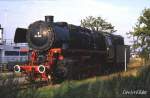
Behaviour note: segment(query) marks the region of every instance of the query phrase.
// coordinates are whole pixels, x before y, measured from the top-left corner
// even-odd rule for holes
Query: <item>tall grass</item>
[[[96,81],[89,81],[83,80],[79,82],[77,81],[66,81],[62,83],[59,87],[51,86],[53,87],[44,87],[39,89],[35,88],[35,86],[34,85],[24,90],[17,90],[21,88],[20,87],[18,84],[18,81],[17,81],[13,79],[14,77],[7,78],[3,79],[1,78],[0,83],[0,98],[150,98],[150,66],[146,66],[139,71],[139,75],[135,77],[136,76],[132,76],[122,77],[121,75],[111,78],[113,79],[101,80],[101,79],[97,77],[95,80]],[[138,91],[136,90],[147,91],[147,93],[145,94],[135,94],[132,93],[128,94],[124,92]]]
[[[120,75],[109,80],[104,80],[96,79],[96,81],[92,82],[77,83],[77,82],[72,81],[68,81],[64,83],[59,87],[52,90],[51,88],[49,89],[42,89],[41,92],[41,97],[38,98],[150,98],[150,66],[146,67],[145,67],[140,71],[138,76],[137,77],[131,76],[125,77],[121,77]],[[146,91],[146,94],[137,93],[137,94],[132,92],[139,92]],[[129,92],[130,92],[130,94],[126,93]]]
[[[5,77],[0,76],[0,98],[16,98],[18,93],[19,93],[18,90],[19,89],[18,80],[15,80],[13,75],[9,76],[5,76]]]
[[[13,74],[14,75],[6,76],[8,75],[4,76],[0,75],[0,98],[38,98],[39,96],[39,92],[37,90],[36,86],[34,85],[29,86],[28,89],[23,89],[21,84],[19,82],[18,78]]]

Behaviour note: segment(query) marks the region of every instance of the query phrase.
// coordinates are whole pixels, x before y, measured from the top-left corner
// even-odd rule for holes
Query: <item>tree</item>
[[[141,16],[138,18],[138,21],[135,26],[133,31],[132,31],[128,33],[136,39],[136,43],[134,40],[133,47],[140,50],[140,56],[144,58],[146,62],[148,59],[149,61],[150,55],[150,8],[146,8],[148,9],[144,9]]]
[[[97,17],[90,16],[86,17],[86,18],[81,20],[81,26],[84,27],[85,27],[93,31],[98,31],[112,33],[116,31],[115,29],[114,31],[114,26],[112,26],[112,24],[107,22],[103,19],[101,17]]]

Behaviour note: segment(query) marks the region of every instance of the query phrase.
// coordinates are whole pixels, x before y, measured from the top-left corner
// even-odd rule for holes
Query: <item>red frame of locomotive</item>
[[[52,77],[49,76],[46,71],[47,71],[51,72],[52,70],[53,65],[55,65],[54,63],[54,59],[61,60],[63,60],[63,56],[61,55],[62,51],[62,49],[60,48],[54,48],[49,50],[48,49],[48,54],[46,58],[46,63],[45,61],[42,65],[38,65],[37,62],[38,55],[36,51],[34,49],[31,53],[31,56],[29,58],[31,59],[29,63],[24,65],[18,66],[20,65],[15,65],[14,68],[15,72],[20,72],[26,76],[24,77],[28,77],[26,79],[32,78],[32,80],[38,80],[40,77],[40,80],[46,80],[46,81],[51,79]],[[59,53],[58,58],[55,58],[54,55],[55,54],[57,53],[58,55]],[[42,69],[42,70],[40,69],[41,67]]]

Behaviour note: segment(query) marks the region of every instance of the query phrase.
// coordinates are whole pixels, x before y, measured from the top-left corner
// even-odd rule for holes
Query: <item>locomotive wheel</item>
[[[74,65],[73,67],[74,64],[72,62],[68,62],[68,60],[67,59],[63,59],[65,60],[58,61],[56,65],[54,65],[53,72],[53,81],[57,83],[60,82],[61,82],[67,79],[73,79],[74,73],[74,67],[73,69]]]
[[[65,66],[62,61],[58,61],[57,64],[53,65],[54,67],[52,73],[52,81],[53,83],[57,83],[62,82],[65,78],[67,76],[65,76],[67,73],[67,68],[66,70]]]
[[[58,65],[56,69],[55,69],[53,73],[54,79],[55,81],[60,82],[67,78],[68,70],[66,67],[62,66],[60,66]]]

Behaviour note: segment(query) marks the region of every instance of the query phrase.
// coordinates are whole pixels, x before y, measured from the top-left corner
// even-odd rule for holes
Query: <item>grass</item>
[[[102,80],[98,79],[98,78],[91,82],[89,81],[80,82],[74,81],[67,81],[63,83],[60,87],[56,88],[43,88],[39,90],[41,96],[38,98],[146,98],[150,97],[150,85],[149,87],[150,81],[150,66],[147,66],[140,70],[140,72],[138,76],[137,77],[131,76],[124,77],[120,76],[120,75],[111,79],[107,80]],[[124,91],[136,91],[138,90],[142,90],[147,91],[147,94],[142,94],[144,95],[138,94],[123,94]]]
[[[14,80],[14,77],[12,76],[9,76],[5,77],[0,77],[0,98],[16,98],[19,93],[18,90],[20,88],[18,84],[18,80]]]
[[[146,66],[139,70],[139,74],[136,76],[127,76],[123,77],[120,75],[118,75],[108,79],[102,79],[98,77],[97,77],[90,79],[83,80],[77,81],[66,81],[59,85],[43,87],[38,89],[33,85],[27,89],[21,91],[17,90],[20,89],[20,86],[19,86],[17,81],[12,80],[13,78],[14,77],[10,77],[2,79],[3,78],[0,79],[2,84],[1,86],[0,84],[0,98],[150,98],[150,66]],[[147,94],[139,95],[141,94],[123,94],[125,90],[126,91],[136,91],[138,90],[142,90],[147,91]]]

